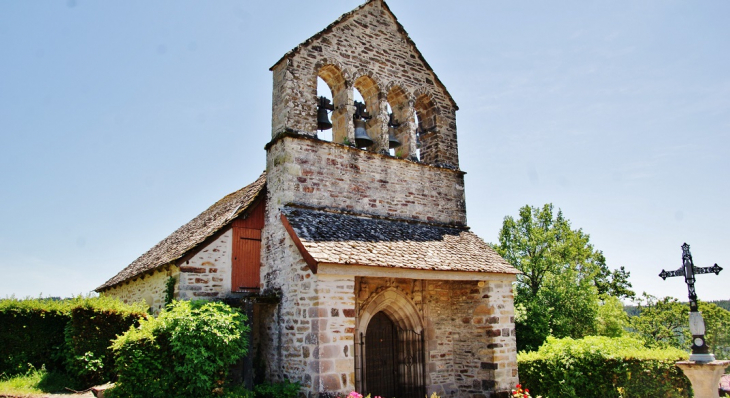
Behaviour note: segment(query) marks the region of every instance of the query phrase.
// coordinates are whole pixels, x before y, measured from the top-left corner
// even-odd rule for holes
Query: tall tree
[[[599,307],[606,301],[601,299],[601,294],[620,298],[634,296],[628,279],[629,273],[622,268],[613,272],[608,269],[603,253],[593,247],[587,234],[580,229],[574,230],[559,209],[556,214],[552,204],[546,204],[541,208],[526,206],[520,208],[517,219],[510,216],[505,217],[499,236],[499,244],[494,247],[504,258],[523,273],[517,277],[515,289],[515,302],[517,310],[516,324],[519,350],[536,350],[549,335],[557,337],[580,337],[597,333],[601,330],[610,330],[612,334],[617,333],[614,326],[606,328],[597,323]]]

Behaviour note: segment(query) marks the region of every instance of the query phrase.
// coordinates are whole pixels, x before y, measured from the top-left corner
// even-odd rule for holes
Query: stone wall
[[[442,394],[451,394],[456,392],[463,397],[478,397],[488,392],[510,390],[517,382],[516,341],[514,331],[514,311],[510,280],[486,280],[482,281],[429,281],[425,293],[428,312],[426,320],[428,327],[427,331],[430,362],[428,368],[432,381],[431,392]]]
[[[177,278],[179,274],[179,268],[173,265],[161,268],[153,273],[144,275],[127,282],[117,285],[105,291],[103,294],[120,299],[126,303],[131,303],[144,301],[151,308],[154,313],[158,313],[163,308],[165,303],[166,285],[167,280],[170,276]]]
[[[376,143],[370,150],[377,152],[387,149],[387,104],[402,125],[397,134],[404,146],[400,148],[406,158],[416,155],[416,112],[423,128],[432,132],[421,137],[421,160],[431,165],[445,165],[458,168],[458,156],[455,115],[456,105],[393,16],[379,0],[368,3],[348,17],[308,40],[272,67],[274,81],[272,119],[272,136],[289,129],[316,136],[317,94],[317,76],[323,78],[332,91],[335,110],[332,115],[334,141],[342,143],[345,138],[354,143],[352,89],[359,90],[373,118],[367,124],[368,133]]]
[[[179,270],[179,276],[178,295],[179,299],[212,299],[225,297],[231,292],[232,248],[232,230],[228,229],[216,239],[180,265]]]
[[[391,217],[462,225],[466,225],[466,216],[463,173],[447,169],[433,167],[328,142],[298,137],[283,137],[269,147],[267,159],[267,181],[271,205],[267,209],[268,213],[278,212],[278,208],[288,203],[301,203],[319,207],[327,207]]]
[[[402,278],[358,278],[357,290],[358,332],[366,333],[366,323],[373,314],[373,308],[382,308],[400,328],[414,322],[407,320],[409,316],[418,316],[425,328],[426,381],[428,394],[436,393],[442,396],[485,398],[510,389],[518,382],[514,328],[514,309],[512,303],[511,280],[500,275],[493,280],[472,281],[422,280]],[[389,301],[383,305],[373,304]]]

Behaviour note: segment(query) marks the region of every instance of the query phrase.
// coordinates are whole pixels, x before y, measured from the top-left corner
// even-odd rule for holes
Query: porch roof
[[[465,228],[364,215],[349,214],[324,210],[289,206],[281,208],[283,223],[305,259],[315,272],[319,263],[374,266],[420,270],[483,272],[493,273],[516,274],[521,273],[506,261],[479,237]]]

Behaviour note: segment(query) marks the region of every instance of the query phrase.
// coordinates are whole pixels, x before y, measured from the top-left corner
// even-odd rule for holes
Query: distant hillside
[[[624,310],[630,317],[639,315],[639,310],[637,306],[633,305],[625,305]],[[729,311],[730,311],[730,300],[718,300],[716,301],[707,301],[707,303],[711,303]],[[683,302],[686,304],[688,302]]]

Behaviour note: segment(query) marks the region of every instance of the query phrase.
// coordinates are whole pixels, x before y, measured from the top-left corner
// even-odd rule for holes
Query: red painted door
[[[258,289],[260,284],[260,273],[261,233],[264,221],[265,200],[261,200],[257,206],[250,212],[246,218],[235,220],[233,224],[232,283],[231,290],[236,291]]]

